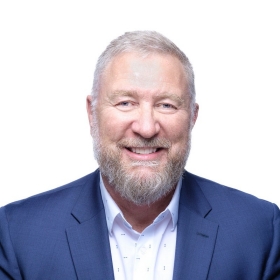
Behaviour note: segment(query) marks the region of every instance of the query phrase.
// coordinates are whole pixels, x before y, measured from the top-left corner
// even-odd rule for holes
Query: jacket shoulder
[[[278,206],[268,201],[258,198],[255,196],[237,189],[223,185],[205,178],[186,172],[185,177],[188,186],[188,184],[195,188],[199,188],[202,192],[212,208],[210,216],[221,216],[227,214],[231,216],[232,215],[240,216],[240,218],[245,217],[252,217],[254,220],[258,214],[258,220],[262,219],[268,220],[266,219],[271,219],[272,216],[279,215],[279,210]]]
[[[14,220],[32,220],[41,219],[49,213],[57,213],[57,218],[64,213],[68,216],[82,192],[84,192],[87,188],[89,192],[98,181],[99,183],[99,172],[98,170],[74,181],[64,185],[48,191],[41,193],[35,195],[18,201],[13,202],[1,208],[0,209],[5,212],[8,222],[12,222]]]

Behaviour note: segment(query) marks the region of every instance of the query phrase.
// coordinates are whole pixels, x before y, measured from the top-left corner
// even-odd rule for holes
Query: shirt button
[[[145,247],[141,247],[140,249],[140,253],[144,255],[146,253],[147,249]]]

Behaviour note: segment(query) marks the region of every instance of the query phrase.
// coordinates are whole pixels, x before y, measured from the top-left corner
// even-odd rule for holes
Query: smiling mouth
[[[132,152],[138,154],[151,154],[156,152],[160,150],[162,148],[156,148],[140,147],[133,147],[129,148],[127,147],[125,148]]]

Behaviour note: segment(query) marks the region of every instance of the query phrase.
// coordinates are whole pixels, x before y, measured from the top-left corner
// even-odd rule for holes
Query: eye
[[[162,103],[164,104],[161,104],[162,108],[169,109],[176,109],[176,107],[171,104],[166,103]]]
[[[159,105],[158,103],[156,107],[159,109],[157,110],[159,110],[166,113],[173,112],[177,110],[177,107],[174,105],[170,103],[159,103]]]
[[[125,106],[126,107],[132,105],[131,102],[127,101],[125,101],[118,103],[117,106]]]
[[[121,101],[116,104],[115,107],[119,109],[120,110],[124,111],[128,111],[133,109],[135,105],[135,102],[131,101],[127,101],[127,100],[125,101]]]

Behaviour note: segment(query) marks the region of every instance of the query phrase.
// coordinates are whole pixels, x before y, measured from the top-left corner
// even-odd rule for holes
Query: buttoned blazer
[[[78,279],[107,280],[114,279],[113,268],[105,214],[99,187],[99,170],[67,185],[0,208],[0,280],[13,279],[39,280],[52,279],[66,280]],[[184,279],[189,280],[257,280],[280,279],[280,216],[278,206],[244,193],[185,172],[183,178],[179,209],[176,249],[173,279],[178,280]]]

